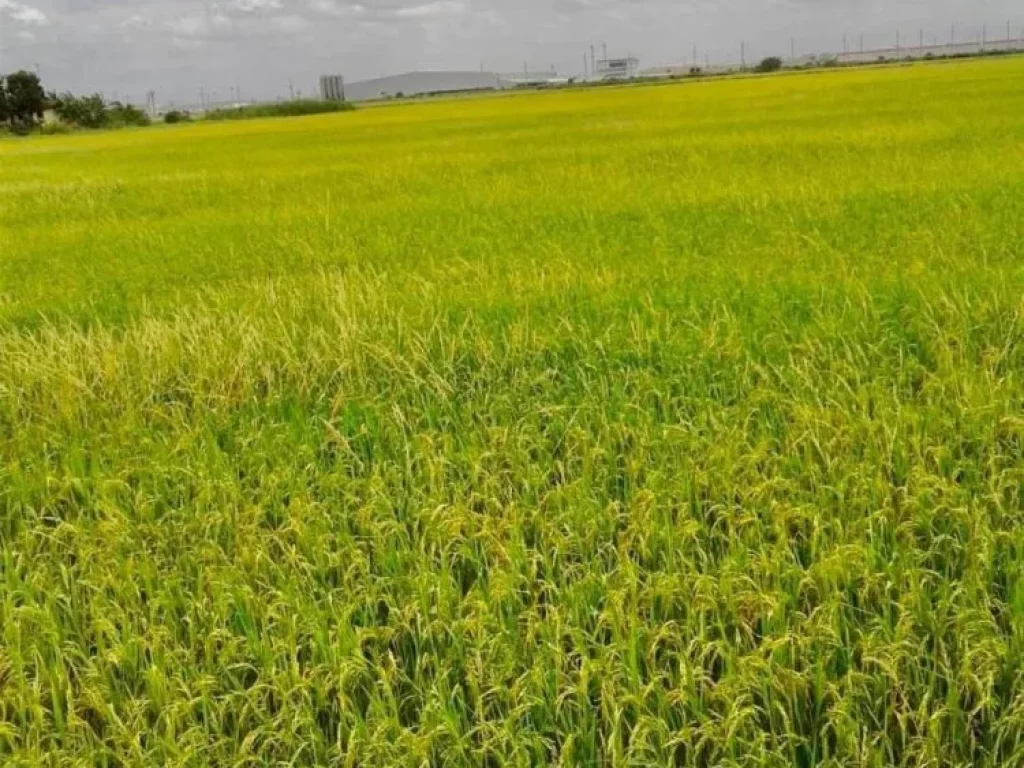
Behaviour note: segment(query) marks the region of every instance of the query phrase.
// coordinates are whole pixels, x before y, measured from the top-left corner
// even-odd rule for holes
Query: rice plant
[[[1024,59],[422,103],[333,115],[0,142],[0,762],[6,765],[705,766],[996,766],[1024,764],[1024,153]]]

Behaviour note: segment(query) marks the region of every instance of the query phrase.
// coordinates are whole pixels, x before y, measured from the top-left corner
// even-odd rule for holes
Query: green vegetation
[[[69,93],[65,93],[53,99],[53,109],[56,115],[64,125],[82,128],[98,129],[104,127],[108,120],[105,99],[99,94],[83,97],[77,97]]]
[[[298,99],[287,101],[255,104],[238,107],[222,108],[212,110],[206,113],[206,118],[213,121],[238,120],[260,118],[304,116],[349,111],[356,109],[352,103],[344,101],[323,101],[311,99]]]
[[[108,102],[99,94],[86,97],[77,97],[70,93],[65,93],[53,98],[53,108],[56,115],[65,126],[84,129],[108,129],[130,127],[145,127],[151,125],[151,120],[145,112],[131,104],[124,104],[118,101]]]
[[[192,118],[191,113],[186,110],[169,110],[164,116],[164,122],[167,124],[176,124],[186,122],[191,122]]]
[[[541,765],[1004,766],[1024,764],[1024,259],[1024,59],[949,64],[466,99],[318,117],[0,141],[0,763],[7,765]]]
[[[37,74],[25,71],[19,71],[6,76],[0,76],[0,134],[12,132],[22,135],[40,132],[46,135],[66,134],[79,129],[95,130],[150,126],[152,120],[144,111],[133,105],[115,101],[108,102],[99,94],[81,97],[68,92],[60,94],[46,92]],[[215,121],[312,115],[355,110],[354,104],[346,102],[328,102],[301,99],[283,102],[250,105],[234,108],[217,109],[206,113],[205,118]],[[191,114],[182,110],[172,110],[163,117],[166,125],[192,121]],[[51,108],[56,120],[44,124],[44,113]]]
[[[777,72],[783,68],[783,60],[779,57],[771,56],[763,59],[756,68],[756,72],[765,73]]]
[[[24,71],[18,71],[5,76],[0,76],[0,126],[19,134],[27,133],[42,120],[46,101],[46,96],[39,79],[35,73]]]

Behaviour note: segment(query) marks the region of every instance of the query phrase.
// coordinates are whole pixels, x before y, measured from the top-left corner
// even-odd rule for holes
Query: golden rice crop
[[[447,101],[298,119],[209,124],[0,142],[0,761],[6,765],[738,765],[763,766],[1018,765],[1024,763],[1024,120],[1024,58]]]

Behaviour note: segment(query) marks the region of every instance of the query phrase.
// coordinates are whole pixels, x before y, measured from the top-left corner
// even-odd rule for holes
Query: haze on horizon
[[[350,81],[415,69],[484,69],[501,72],[554,68],[564,74],[579,73],[589,45],[607,43],[609,55],[636,54],[644,67],[689,61],[696,44],[700,61],[724,64],[739,61],[739,42],[745,39],[748,60],[788,54],[792,37],[799,53],[840,51],[844,33],[854,46],[863,33],[866,47],[891,47],[898,28],[907,42],[915,44],[922,29],[927,40],[948,41],[955,23],[959,40],[979,39],[986,24],[989,39],[1004,39],[1008,22],[1013,36],[1024,35],[1024,10],[1018,0],[552,0],[151,0],[0,0],[0,72],[39,67],[46,87],[80,93],[101,92],[140,102],[151,88],[160,102],[197,102],[199,87],[225,95],[237,86],[246,98],[269,99],[289,93],[289,84],[310,94],[320,73],[341,73]]]

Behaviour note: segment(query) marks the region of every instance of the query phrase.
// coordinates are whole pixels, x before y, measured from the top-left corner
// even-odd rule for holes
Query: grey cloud
[[[230,4],[231,7],[242,12],[252,12],[278,10],[282,7],[280,0],[233,0]]]
[[[455,15],[466,11],[466,7],[463,3],[450,0],[437,0],[433,2],[399,8],[394,11],[394,15],[399,18],[427,18],[440,16]]]
[[[167,27],[173,32],[181,37],[194,38],[208,38],[228,34],[232,29],[235,23],[228,16],[218,10],[211,12],[185,16],[167,22]]]
[[[49,24],[49,19],[45,13],[36,7],[20,3],[13,0],[0,0],[0,15],[5,16],[17,23],[27,26],[44,26]],[[30,34],[23,30],[19,35]]]

